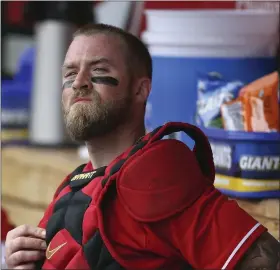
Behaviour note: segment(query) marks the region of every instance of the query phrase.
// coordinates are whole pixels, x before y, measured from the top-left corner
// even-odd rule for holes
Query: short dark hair
[[[89,24],[84,26],[79,29],[74,33],[73,38],[78,37],[76,36],[84,35],[88,36],[96,34],[102,34],[115,35],[119,37],[123,41],[127,48],[127,63],[131,72],[135,72],[140,76],[146,76],[152,79],[152,61],[151,56],[145,44],[138,38],[130,33],[127,32],[120,28],[111,25],[103,24]]]

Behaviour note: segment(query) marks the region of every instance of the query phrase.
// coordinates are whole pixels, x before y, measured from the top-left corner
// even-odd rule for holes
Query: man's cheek
[[[70,88],[66,88],[68,89],[64,89],[62,93],[62,103],[65,108],[68,108],[70,105],[71,96],[73,95],[73,90]]]
[[[65,81],[62,86],[62,90],[69,89],[71,89],[74,82],[74,80],[67,80],[69,81]]]

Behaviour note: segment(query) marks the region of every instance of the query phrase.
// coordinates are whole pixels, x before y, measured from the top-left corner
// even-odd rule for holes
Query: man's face
[[[104,135],[112,131],[126,120],[131,108],[131,79],[128,73],[124,56],[124,49],[119,38],[112,36],[106,36],[103,34],[97,34],[92,36],[79,36],[74,39],[71,44],[66,55],[63,67],[63,82],[62,103],[66,127],[72,139],[79,141],[86,141],[98,136]]]

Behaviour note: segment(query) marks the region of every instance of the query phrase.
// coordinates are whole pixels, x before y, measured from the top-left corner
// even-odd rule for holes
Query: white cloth
[[[3,241],[1,244],[1,269],[7,269],[6,263],[5,260],[5,244]]]

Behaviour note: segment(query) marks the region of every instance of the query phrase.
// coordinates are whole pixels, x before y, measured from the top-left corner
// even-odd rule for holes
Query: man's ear
[[[145,77],[138,80],[135,91],[136,100],[142,102],[146,102],[149,96],[151,89],[151,80],[149,78]]]

